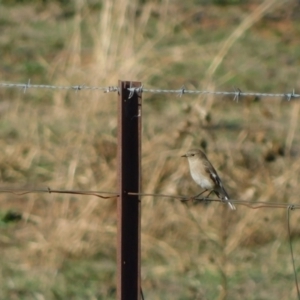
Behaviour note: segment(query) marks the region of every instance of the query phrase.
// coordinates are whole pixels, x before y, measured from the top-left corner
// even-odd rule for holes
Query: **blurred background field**
[[[30,78],[32,84],[116,86],[118,79],[141,81],[146,88],[179,89],[183,84],[188,89],[232,91],[235,87],[245,91],[277,93],[299,92],[300,35],[300,7],[297,1],[196,0],[190,1],[93,0],[83,1],[7,1],[0,1],[0,82],[27,83]],[[236,102],[230,97],[185,95],[181,98],[174,95],[148,94],[143,95],[143,137],[142,150],[143,192],[183,195],[196,195],[200,190],[190,178],[187,162],[179,157],[192,147],[203,147],[214,164],[232,198],[242,200],[299,203],[300,175],[299,101],[292,99],[245,97]],[[285,209],[252,209],[239,205],[235,214],[219,203],[192,205],[169,199],[145,197],[142,201],[142,286],[146,299],[295,299],[297,295],[289,250]],[[105,200],[90,196],[43,194],[12,195],[3,192],[0,196],[0,299],[116,299],[116,199]],[[116,191],[117,111],[117,94],[98,91],[27,90],[0,87],[0,187],[24,187]],[[300,272],[299,211],[290,212],[296,267]]]

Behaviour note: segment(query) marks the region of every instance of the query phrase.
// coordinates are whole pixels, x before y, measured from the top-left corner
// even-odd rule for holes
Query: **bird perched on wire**
[[[203,192],[196,196],[197,197],[209,190],[209,196],[213,192],[222,200],[227,203],[232,210],[236,209],[234,205],[230,201],[229,197],[223,185],[221,180],[216,171],[204,152],[199,149],[193,149],[188,151],[185,155],[181,156],[188,158],[190,170],[191,175],[194,181],[205,190]]]

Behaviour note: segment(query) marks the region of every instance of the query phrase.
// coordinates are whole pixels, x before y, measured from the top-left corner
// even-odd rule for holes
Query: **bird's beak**
[[[187,157],[187,155],[185,154],[180,157]]]

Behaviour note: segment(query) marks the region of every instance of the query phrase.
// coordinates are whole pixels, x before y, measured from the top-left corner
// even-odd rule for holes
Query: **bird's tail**
[[[231,210],[236,210],[236,208],[230,201],[230,199],[225,189],[224,188],[223,186],[224,198],[224,200],[227,201],[228,204]]]
[[[228,200],[230,199],[225,199],[227,202],[231,210],[236,210],[236,207]]]
[[[229,206],[231,210],[236,210],[236,207],[231,203],[228,195],[225,189],[224,190],[224,186],[222,189],[222,193],[218,192],[215,191],[215,192],[219,198],[225,202],[226,201]]]

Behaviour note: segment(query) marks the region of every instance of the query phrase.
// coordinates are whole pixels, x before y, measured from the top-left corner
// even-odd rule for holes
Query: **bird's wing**
[[[214,183],[215,187],[214,186],[214,191],[217,196],[218,197],[223,200],[226,200],[229,206],[232,210],[236,210],[235,206],[229,201],[229,196],[226,191],[223,185],[221,180],[216,171],[213,167],[208,161],[205,167],[205,171],[207,172]]]
[[[229,197],[223,185],[221,180],[213,166],[208,162],[207,163],[205,167],[206,172],[207,172],[214,183],[215,187],[214,191],[218,193],[217,196],[221,198],[229,199]]]

